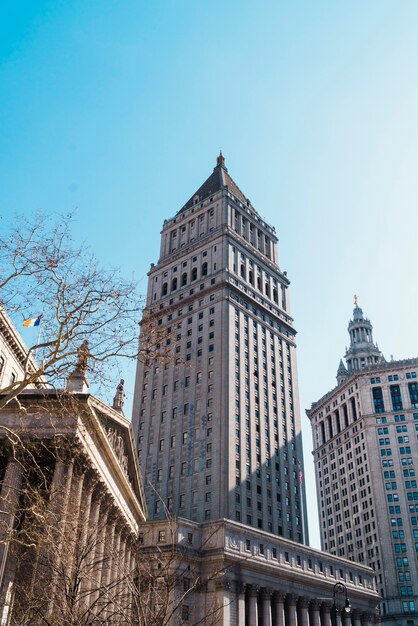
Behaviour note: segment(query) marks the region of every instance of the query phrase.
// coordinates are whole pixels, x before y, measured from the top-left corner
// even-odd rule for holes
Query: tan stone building
[[[378,591],[382,595],[381,614],[383,622],[412,626],[418,622],[418,490],[416,477],[418,458],[418,358],[386,362],[373,340],[371,322],[365,318],[361,309],[356,305],[349,325],[350,345],[346,355],[347,368],[341,360],[337,375],[338,386],[324,396],[307,411],[312,427],[318,502],[322,548],[330,553],[370,565],[375,572]]]
[[[174,544],[181,550],[181,563],[187,566],[181,577],[192,592],[183,602],[182,609],[183,623],[230,626],[369,626],[376,621],[375,609],[378,599],[373,574],[370,568],[273,535],[230,520],[198,523],[178,518],[169,523],[162,521],[152,521],[141,529],[141,543],[146,548],[171,551]],[[331,620],[334,587],[337,582],[345,585],[351,606],[351,613],[340,612],[344,602],[337,598],[338,611],[335,620]]]
[[[138,528],[146,520],[146,508],[131,427],[123,414],[123,385],[119,385],[112,408],[87,392],[85,371],[78,365],[69,380],[67,389],[61,392],[43,387],[24,390],[19,396],[19,402],[11,401],[0,413],[0,625],[5,626],[27,623],[80,624],[126,624],[132,601],[129,584],[135,575]],[[8,377],[12,371],[19,378],[19,363],[25,348],[7,316],[1,316],[7,328],[2,328],[1,358],[5,368],[3,374]]]
[[[138,362],[132,419],[143,473],[147,478],[145,490],[151,520],[165,517],[163,502],[173,514],[198,522],[227,518],[303,543],[308,543],[308,536],[304,487],[300,480],[303,464],[296,356],[295,330],[290,312],[287,274],[279,268],[276,230],[265,222],[230,176],[221,154],[213,172],[174,217],[165,221],[162,229],[160,257],[149,273],[146,314],[167,332],[174,354],[172,361],[164,366],[153,363]]]
[[[154,555],[178,549],[182,576],[189,580],[180,616],[184,624],[198,624],[225,626],[331,626],[330,612],[335,584],[346,584],[353,610],[345,617],[344,626],[357,626],[374,622],[378,597],[371,569],[306,547],[308,537],[303,476],[303,461],[297,379],[295,331],[289,308],[288,277],[279,267],[276,232],[261,217],[230,176],[221,154],[212,174],[175,216],[163,223],[159,261],[149,272],[146,319],[154,319],[157,327],[165,330],[166,345],[172,347],[173,358],[165,364],[138,362],[135,388],[133,422],[151,522],[144,527],[140,537],[146,554]],[[342,626],[339,612],[332,626]],[[168,512],[175,518],[167,521]]]
[[[27,360],[28,350],[23,341],[20,335],[8,316],[4,309],[0,308],[0,390],[4,389],[17,380],[23,380],[23,372],[26,367],[28,371],[35,371],[36,369],[33,359]],[[45,387],[47,383],[41,378],[37,383],[38,386]]]

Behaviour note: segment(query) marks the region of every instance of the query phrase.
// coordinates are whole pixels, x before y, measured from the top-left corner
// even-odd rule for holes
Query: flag
[[[41,319],[42,315],[40,315],[34,318],[28,319],[23,322],[23,326],[26,327],[33,327],[40,326]]]
[[[299,470],[298,473],[300,486],[302,486],[303,482],[303,474],[301,466],[301,460],[300,462],[299,458],[297,462]]]

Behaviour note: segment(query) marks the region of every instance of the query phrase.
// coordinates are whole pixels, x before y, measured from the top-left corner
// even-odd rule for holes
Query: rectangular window
[[[411,407],[415,409],[418,408],[418,383],[413,382],[415,383],[408,383],[409,394],[410,396]]]
[[[403,409],[402,399],[401,395],[400,386],[398,385],[391,385],[390,388],[391,395],[392,405],[394,411],[398,411]]]
[[[375,411],[377,413],[382,413],[385,411],[384,404],[382,389],[381,387],[374,387],[372,391]]]

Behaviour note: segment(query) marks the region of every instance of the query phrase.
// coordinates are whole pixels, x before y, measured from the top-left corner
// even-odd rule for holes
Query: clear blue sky
[[[337,366],[348,339],[346,328],[352,309],[352,294],[359,293],[361,306],[373,322],[375,336],[387,358],[416,357],[418,342],[416,315],[418,288],[418,4],[417,0],[306,1],[188,0],[88,0],[3,1],[0,10],[0,215],[37,210],[69,212],[77,207],[76,237],[87,241],[104,263],[120,266],[127,275],[135,274],[144,293],[149,264],[158,258],[160,229],[165,218],[174,214],[210,173],[221,146],[231,174],[262,215],[276,227],[280,240],[280,264],[292,280],[291,297],[299,345],[299,383],[302,409],[333,387]],[[318,545],[309,423],[304,419],[306,476],[308,486],[312,545]],[[133,368],[126,373],[132,395]]]

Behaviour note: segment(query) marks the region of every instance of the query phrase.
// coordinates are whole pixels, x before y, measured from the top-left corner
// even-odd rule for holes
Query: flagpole
[[[36,359],[38,348],[40,341],[41,334],[42,330],[42,323],[43,315],[41,314],[40,318],[39,329],[37,338],[36,343],[36,347],[34,351],[33,358],[35,362],[36,360]]]

